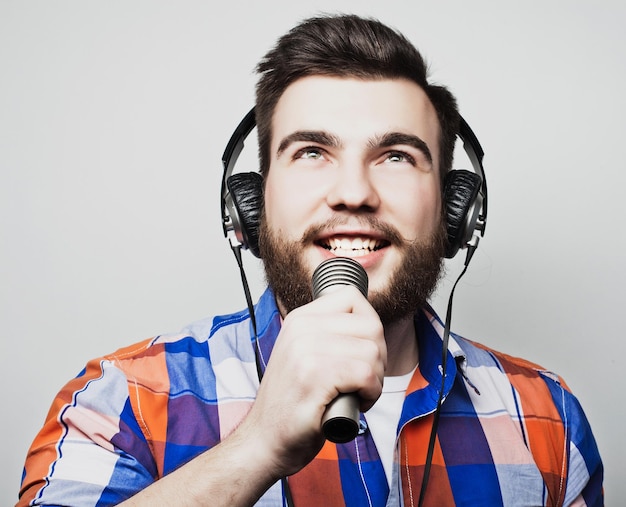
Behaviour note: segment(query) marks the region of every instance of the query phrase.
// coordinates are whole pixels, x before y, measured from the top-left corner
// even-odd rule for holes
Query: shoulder
[[[506,353],[472,340],[455,335],[455,339],[459,346],[463,351],[467,364],[468,368],[495,368],[503,374],[510,376],[517,376],[528,379],[535,378],[540,378],[546,381],[555,383],[569,391],[569,389],[563,378],[556,373],[533,361]]]
[[[88,365],[93,367],[97,365],[98,369],[103,369],[109,366],[135,376],[144,373],[150,378],[158,377],[159,371],[165,374],[169,363],[177,363],[198,362],[201,358],[208,359],[210,347],[214,346],[213,342],[236,341],[238,336],[247,332],[249,317],[247,310],[235,313],[208,317],[190,323],[177,332],[157,335],[118,349],[113,352],[92,360]]]
[[[93,392],[95,384],[105,385],[133,396],[140,392],[153,393],[183,392],[200,390],[208,398],[214,399],[216,377],[223,373],[228,375],[240,370],[247,376],[248,369],[254,371],[255,362],[251,324],[248,309],[234,313],[217,315],[198,320],[182,328],[179,332],[155,336],[135,343],[89,361],[84,369],[66,387],[68,394],[66,398],[71,398],[71,393],[88,390]],[[271,292],[262,296],[257,309],[257,322],[260,330],[265,329],[275,314]],[[202,383],[197,379],[206,379]],[[266,334],[273,336],[274,332]]]

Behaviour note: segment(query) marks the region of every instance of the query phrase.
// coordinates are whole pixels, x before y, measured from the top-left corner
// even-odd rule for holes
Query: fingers
[[[328,394],[332,400],[338,393],[356,392],[363,401],[363,406],[368,408],[379,397],[387,361],[387,352],[382,325],[378,316],[369,303],[355,287],[344,286],[294,311],[286,317],[281,334],[285,341],[291,340],[291,345],[298,350],[292,353],[298,356],[298,361],[305,370],[301,373],[309,378],[327,377]]]
[[[318,311],[321,313],[330,313],[335,312],[348,313],[357,312],[365,314],[369,314],[377,318],[377,314],[367,300],[356,287],[349,285],[341,285],[333,288],[310,303],[297,309],[292,312],[303,312]]]

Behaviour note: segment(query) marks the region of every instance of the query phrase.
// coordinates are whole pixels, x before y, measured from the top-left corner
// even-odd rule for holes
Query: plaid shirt
[[[258,384],[248,311],[198,322],[177,335],[159,336],[93,361],[60,391],[28,454],[18,505],[115,505],[216,444],[235,428],[253,404]],[[453,335],[450,340],[445,392],[425,506],[518,506],[603,505],[602,479],[603,468],[593,435],[580,405],[559,377],[521,359],[514,358]],[[351,443],[337,445],[327,442],[317,457],[304,469],[288,479],[296,507],[371,506],[417,505],[428,441],[441,380],[441,323],[429,308],[415,317],[421,362],[409,385],[399,423],[391,487],[388,483],[370,431],[366,429]],[[257,304],[256,314],[262,355],[266,363],[282,323],[271,292],[267,291]],[[262,506],[284,506],[282,487],[278,482],[257,502]]]

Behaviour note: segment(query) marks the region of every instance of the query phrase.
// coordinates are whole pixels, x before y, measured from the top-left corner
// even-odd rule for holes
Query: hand
[[[314,458],[325,442],[321,431],[321,421],[327,405],[340,393],[356,393],[360,401],[360,411],[367,411],[379,397],[382,389],[387,353],[382,324],[374,309],[355,287],[347,286],[336,289],[287,315],[275,345],[254,405],[243,424],[251,431],[257,431],[267,452],[274,457],[277,477],[293,474]]]

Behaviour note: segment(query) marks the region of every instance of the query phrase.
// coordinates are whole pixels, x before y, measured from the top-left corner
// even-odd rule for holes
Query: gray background
[[[252,103],[255,63],[279,35],[305,16],[322,11],[348,11],[374,16],[400,29],[426,54],[435,80],[450,86],[484,147],[489,186],[490,214],[487,233],[456,296],[453,324],[457,331],[491,346],[536,361],[562,374],[582,401],[595,432],[605,462],[607,504],[618,505],[626,496],[620,465],[624,448],[623,341],[620,334],[624,285],[622,193],[625,187],[623,137],[626,79],[624,64],[626,3],[614,1],[441,2],[340,0],[240,2],[138,0],[86,1],[0,1],[0,379],[4,394],[1,440],[0,504],[14,503],[27,446],[42,423],[54,393],[91,358],[158,333],[173,331],[202,316],[239,309],[245,304],[236,266],[221,232],[219,220],[220,156],[231,131]],[[453,261],[433,305],[441,314],[460,262]],[[256,297],[263,284],[257,261],[247,254],[245,260]],[[253,171],[255,148],[249,146],[241,165]]]

